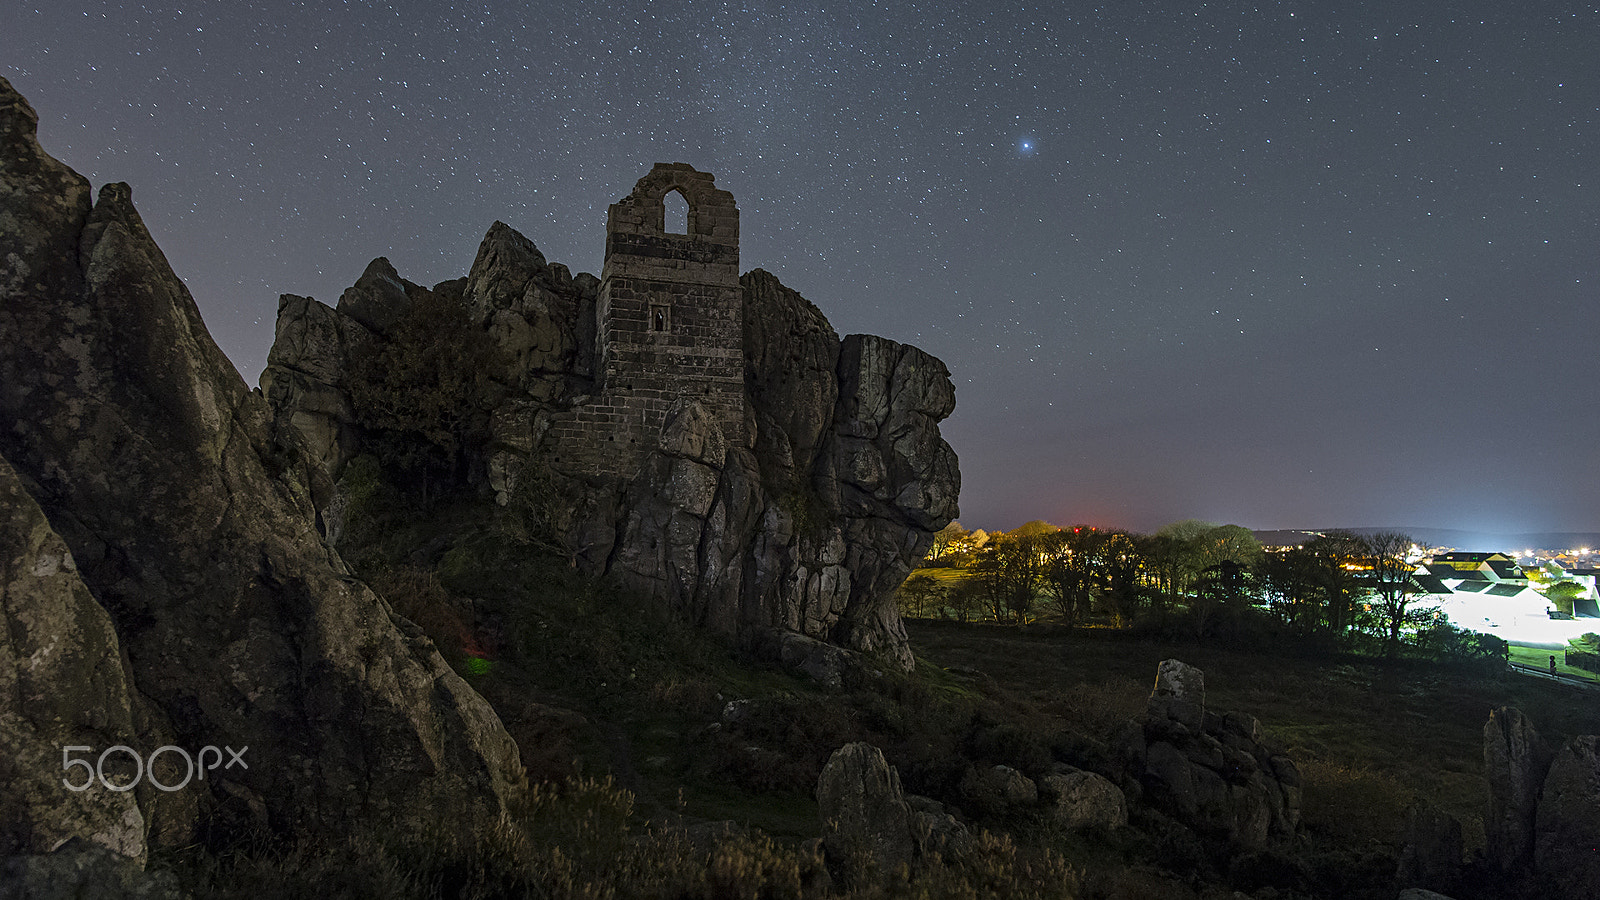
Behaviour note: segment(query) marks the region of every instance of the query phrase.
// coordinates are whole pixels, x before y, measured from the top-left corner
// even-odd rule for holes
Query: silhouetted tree
[[[897,597],[901,602],[901,608],[911,616],[923,617],[931,607],[942,608],[945,591],[936,579],[924,574],[914,574],[905,581],[897,592]]]
[[[985,603],[997,621],[1010,616],[1020,620],[1029,612],[1039,575],[1039,540],[1033,534],[1012,532],[995,536],[978,552],[976,561],[970,569],[970,579],[977,582]]]
[[[1074,624],[1080,616],[1087,612],[1091,605],[1099,560],[1098,544],[1103,540],[1097,529],[1087,526],[1076,526],[1045,535],[1040,540],[1041,567],[1039,582],[1057,612],[1068,625]]]
[[[1142,597],[1142,584],[1143,560],[1133,534],[1120,531],[1106,533],[1103,541],[1098,546],[1098,578],[1101,600],[1117,620],[1119,626],[1126,626],[1137,613]]]
[[[1382,532],[1365,537],[1362,542],[1366,558],[1363,582],[1373,602],[1373,608],[1384,636],[1385,653],[1392,655],[1398,652],[1403,628],[1412,623],[1407,614],[1410,601],[1417,592],[1410,579],[1415,566],[1405,560],[1414,543],[1410,536],[1396,532]]]
[[[1190,605],[1190,614],[1197,638],[1204,638],[1220,619],[1237,619],[1243,617],[1255,601],[1253,581],[1249,572],[1242,564],[1229,559],[1225,559],[1203,572],[1197,581]]]
[[[1265,555],[1258,571],[1261,589],[1268,608],[1276,618],[1292,631],[1304,637],[1313,635],[1321,628],[1324,592],[1321,584],[1322,568],[1315,551],[1301,546]]]
[[[970,533],[957,521],[952,521],[935,534],[924,564],[931,567],[946,565],[959,553],[962,543],[970,537]]]
[[[1307,563],[1312,570],[1320,597],[1320,618],[1324,632],[1337,641],[1343,641],[1354,625],[1358,599],[1362,592],[1358,569],[1366,552],[1362,539],[1353,533],[1342,531],[1331,531],[1316,537],[1301,548],[1308,554]]]

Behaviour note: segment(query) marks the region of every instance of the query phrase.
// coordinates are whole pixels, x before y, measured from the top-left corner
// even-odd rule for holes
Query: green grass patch
[[[1562,675],[1594,683],[1600,684],[1600,674],[1567,665],[1564,661],[1563,651],[1515,643],[1509,643],[1510,662],[1532,667],[1544,672],[1549,672],[1550,657],[1554,656],[1556,663],[1556,673]]]

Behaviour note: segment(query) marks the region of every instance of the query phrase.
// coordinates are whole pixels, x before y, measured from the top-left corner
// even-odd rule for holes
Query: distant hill
[[[1420,544],[1432,547],[1449,547],[1468,552],[1518,552],[1524,549],[1569,549],[1600,546],[1600,532],[1491,533],[1452,529],[1399,527],[1349,527],[1345,528],[1258,530],[1252,532],[1265,546],[1299,544],[1316,534],[1340,530],[1366,535],[1387,531],[1396,531],[1409,535]]]

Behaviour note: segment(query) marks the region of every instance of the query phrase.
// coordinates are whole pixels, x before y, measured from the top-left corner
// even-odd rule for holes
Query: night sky
[[[0,70],[39,112],[43,147],[99,184],[122,180],[224,349],[252,385],[265,364],[279,293],[310,294],[330,304],[380,254],[423,285],[465,275],[484,232],[498,218],[528,235],[549,259],[599,274],[606,210],[659,160],[710,170],[742,209],[742,268],[766,268],[818,305],[841,333],[868,332],[919,345],[949,364],[959,405],[942,430],[961,458],[963,524],[994,529],[1038,518],[1149,530],[1189,517],[1261,528],[1404,526],[1492,531],[1600,530],[1600,418],[1592,399],[1600,313],[1600,6],[1578,2],[1012,3],[545,2],[401,3],[2,1]]]

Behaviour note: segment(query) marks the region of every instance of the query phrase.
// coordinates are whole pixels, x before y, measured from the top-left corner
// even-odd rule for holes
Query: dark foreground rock
[[[1544,781],[1535,819],[1535,862],[1537,870],[1570,898],[1600,896],[1600,737],[1591,735],[1571,738],[1556,756]]]
[[[1484,730],[1485,775],[1489,798],[1485,823],[1488,863],[1516,884],[1537,885],[1550,896],[1575,900],[1600,896],[1600,799],[1600,737],[1589,735],[1572,737],[1555,753],[1521,710],[1503,706],[1492,711]]]
[[[859,741],[835,750],[819,776],[816,795],[824,827],[823,848],[829,864],[844,884],[851,885],[883,879],[937,852],[960,852],[971,840],[969,832],[933,800],[903,793],[897,771],[889,765],[877,748]]]
[[[1551,763],[1552,753],[1532,723],[1516,708],[1502,707],[1492,711],[1484,731],[1485,776],[1489,790],[1489,808],[1484,822],[1489,860],[1503,871],[1521,871],[1531,868],[1534,845],[1535,816],[1542,785]]]
[[[0,654],[0,723],[23,787],[0,820],[0,848],[39,854],[71,833],[137,858],[148,842],[186,843],[202,828],[260,827],[310,834],[344,834],[364,823],[381,823],[396,836],[430,834],[443,818],[469,829],[496,821],[522,777],[515,746],[488,705],[451,671],[424,635],[350,574],[318,533],[313,496],[329,487],[296,430],[278,427],[265,399],[249,390],[207,333],[195,303],[147,232],[124,184],[107,185],[92,204],[88,182],[39,149],[34,110],[0,78],[0,346],[0,491],[5,492],[6,625]],[[36,790],[37,772],[62,777],[62,744],[70,739],[95,758],[114,740],[145,757],[167,745],[194,753],[207,746],[245,749],[242,764],[216,768],[177,791],[141,789],[112,797],[98,784],[82,794]],[[39,689],[43,671],[71,688],[67,697]],[[160,774],[165,784],[181,782],[181,769]]]
[[[1402,842],[1402,852],[1397,868],[1397,880],[1403,885],[1452,890],[1456,887],[1463,867],[1463,837],[1461,824],[1456,818],[1425,802],[1417,802],[1407,809]]]

